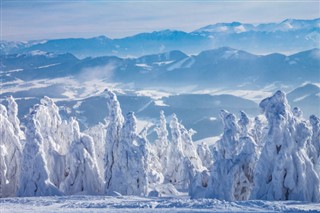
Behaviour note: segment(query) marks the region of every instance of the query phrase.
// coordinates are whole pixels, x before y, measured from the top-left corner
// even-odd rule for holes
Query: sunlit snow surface
[[[294,201],[246,201],[230,202],[213,199],[194,199],[192,200],[186,197],[168,198],[151,198],[128,196],[108,197],[110,196],[64,196],[60,197],[41,197],[19,198],[8,198],[0,199],[0,213],[31,212],[112,212],[305,212],[320,212],[320,203],[310,203]]]

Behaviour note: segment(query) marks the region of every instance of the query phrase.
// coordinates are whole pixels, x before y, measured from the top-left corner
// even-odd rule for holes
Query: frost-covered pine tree
[[[105,96],[107,101],[108,113],[106,120],[108,123],[106,130],[105,156],[104,176],[105,180],[105,194],[113,194],[113,186],[111,186],[113,179],[117,178],[113,172],[113,168],[115,165],[116,151],[118,148],[121,137],[121,132],[124,121],[120,105],[115,94],[106,88],[105,92]]]
[[[71,141],[73,141],[73,131],[70,127],[66,121],[62,121],[59,113],[59,109],[52,99],[46,96],[40,100],[40,103],[33,112],[34,113],[33,118],[39,123],[39,127],[38,132],[41,135],[42,139],[44,155],[47,163],[47,167],[49,174],[49,178],[52,183],[58,188],[65,177],[64,175],[65,167],[65,156],[69,149]]]
[[[221,139],[217,142],[218,144],[214,162],[210,172],[205,171],[196,175],[189,190],[189,194],[193,198],[205,197],[229,200],[246,200],[250,195],[253,179],[253,174],[256,158],[256,145],[252,138],[248,133],[249,117],[242,111],[240,120],[236,123],[236,117],[232,114],[222,109],[220,116],[224,125],[224,132]]]
[[[23,150],[20,182],[18,191],[17,196],[42,196],[61,195],[61,193],[58,189],[50,180],[49,176],[49,172],[45,155],[44,140],[41,134],[40,135],[41,130],[40,123],[37,118],[37,112],[41,109],[40,105],[33,106],[33,108],[27,119],[26,130],[26,142]]]
[[[72,138],[72,134],[70,134],[70,129],[66,128],[61,128],[60,126],[67,123],[62,122],[59,112],[59,107],[55,104],[53,100],[46,96],[40,100],[40,105],[36,115],[35,114],[36,118],[41,125],[41,133],[45,141],[46,141],[45,146],[46,150],[49,152],[53,150],[59,153],[66,153],[69,148]],[[63,136],[68,137],[64,138]]]
[[[165,176],[166,180],[171,183],[179,190],[181,190],[185,188],[189,183],[189,177],[188,173],[189,171],[184,167],[188,166],[186,164],[186,159],[183,153],[182,146],[182,139],[179,122],[175,114],[174,113],[170,122],[171,136],[171,141],[169,146],[168,155],[168,162],[166,167]]]
[[[95,152],[94,148],[93,139],[89,136],[80,132],[79,124],[76,120],[72,119],[69,122],[72,127],[74,136],[74,139],[70,147],[69,153],[66,155],[65,178],[60,185],[60,190],[66,194],[72,195],[73,194],[88,194],[95,195],[103,193],[102,186],[102,179],[100,175],[97,167],[97,163],[95,157]]]
[[[19,137],[19,139],[23,139],[24,138],[24,134],[22,130],[21,132],[20,125],[20,121],[18,117],[18,105],[12,96],[10,96],[6,99],[8,103],[8,118],[9,120],[12,124],[14,128],[14,131],[15,135]]]
[[[147,170],[148,172],[147,165],[147,145],[148,141],[137,133],[137,123],[136,118],[133,112],[129,112],[126,117],[124,126],[123,127],[121,144],[124,150],[129,148],[129,151],[126,151],[127,163],[127,167],[129,171],[130,177],[128,183],[127,194],[140,195],[146,195],[148,187]],[[125,143],[128,143],[129,147],[125,147]]]
[[[145,141],[137,135],[136,119],[133,113],[128,113],[126,117],[125,122],[121,131],[121,137],[119,142],[113,150],[114,163],[111,169],[111,176],[107,190],[107,194],[112,194],[113,192],[117,192],[124,195],[146,195],[148,187],[146,157],[146,148]]]
[[[221,110],[220,115],[224,128],[224,132],[221,139],[218,142],[218,147],[219,151],[224,159],[231,159],[235,156],[238,155],[241,149],[241,144],[237,141],[239,141],[240,134],[240,129],[236,121],[236,119],[235,115],[224,110]]]
[[[319,151],[320,135],[318,131],[318,142],[315,142],[317,137],[315,137],[317,134],[317,129],[319,129],[320,125],[320,123],[318,128],[317,126],[317,122],[318,124],[319,120],[316,116],[312,115],[310,116],[309,120],[309,124],[305,121],[302,115],[302,111],[298,107],[294,107],[292,111],[294,123],[298,123],[298,125],[302,128],[296,128],[296,132],[295,134],[297,138],[296,141],[300,141],[303,139],[299,136],[306,135],[310,135],[311,133],[311,137],[308,137],[308,139],[306,139],[305,145],[307,152],[308,155],[314,166],[319,168],[320,166],[319,164],[318,166]],[[307,132],[300,132],[304,130],[307,130]],[[318,174],[320,175],[319,171]]]
[[[18,136],[21,130],[15,129],[19,127],[19,120],[16,116],[17,114],[11,112],[17,112],[17,105],[14,106],[10,104],[7,106],[9,107],[8,112],[4,106],[0,104],[0,197],[16,196],[20,179],[21,157],[22,147]],[[12,106],[15,109],[11,109]]]
[[[164,182],[164,176],[162,172],[162,166],[158,158],[154,149],[150,143],[148,141],[146,144],[146,154],[147,152],[146,159],[147,159],[146,163],[147,169],[146,167],[147,172],[148,188],[148,193],[151,191],[159,191],[159,187],[160,187],[160,189]],[[157,196],[162,195],[157,192],[157,193]]]
[[[254,177],[254,188],[251,197],[252,199],[275,200],[299,200],[316,202],[320,202],[319,183],[319,175],[307,153],[307,142],[311,136],[311,132],[306,122],[299,119],[295,119],[291,111],[284,93],[278,90],[273,96],[263,100],[260,105],[268,121],[268,134],[263,138],[265,146],[262,150],[260,158],[257,165]]]
[[[246,113],[244,111],[240,111],[240,118],[238,122],[238,124],[240,128],[240,137],[243,136],[247,136],[248,134],[250,122],[250,120]]]
[[[312,145],[314,150],[313,151],[312,161],[315,162],[313,163],[319,167],[320,167],[320,163],[319,165],[320,159],[320,120],[317,116],[313,115],[312,114],[309,118],[310,126],[311,124],[312,130],[311,145]],[[320,177],[320,174],[319,175]]]
[[[253,133],[251,133],[259,149],[261,149],[263,147],[262,140],[264,132],[264,129],[265,125],[263,121],[262,121],[260,116],[256,116],[254,120],[254,123],[253,127],[251,131]]]
[[[213,155],[209,147],[206,143],[203,143],[197,146],[197,153],[199,157],[202,162],[203,166],[210,170],[213,164]]]
[[[292,112],[295,117],[295,118],[300,119],[304,118],[303,117],[303,115],[301,114],[303,114],[300,108],[296,107],[294,107],[292,111]]]
[[[159,126],[156,127],[155,130],[157,134],[158,137],[155,142],[155,147],[157,154],[158,157],[163,169],[162,170],[163,174],[167,165],[168,159],[168,144],[169,146],[168,139],[168,132],[166,124],[166,119],[164,113],[165,112],[161,110],[160,113],[160,121]]]
[[[171,134],[171,143],[169,144],[168,157],[168,162],[166,167],[165,176],[167,182],[171,183],[179,190],[184,191],[188,190],[191,179],[192,180],[196,173],[201,171],[205,169],[203,166],[194,146],[193,146],[190,132],[186,130],[184,126],[180,124],[175,114],[173,114],[170,124]]]
[[[109,90],[105,90],[108,108],[109,113],[107,119],[108,124],[107,128],[106,139],[105,186],[105,193],[111,195],[115,192],[127,195],[145,195],[147,192],[148,183],[147,179],[146,152],[146,148],[145,141],[138,135],[136,125],[136,119],[133,113],[129,113],[126,118],[125,123],[121,110],[120,105],[115,94]]]
[[[160,159],[158,155],[159,154],[157,148],[158,148],[156,144],[150,144],[147,138],[146,139],[146,134],[140,134],[140,140],[142,140],[142,143],[145,144],[145,154],[147,171],[148,187],[148,193],[153,190],[153,192],[158,191],[159,186],[163,184],[164,180],[164,178],[163,171],[165,167],[162,165]],[[157,196],[159,196],[159,193],[157,193]]]
[[[104,181],[105,178],[104,177],[105,164],[106,150],[105,144],[106,140],[106,131],[107,125],[105,124],[100,123],[96,125],[84,131],[86,132],[83,133],[87,134],[93,138],[94,144],[96,159],[99,171],[100,174]]]
[[[182,141],[183,152],[186,157],[187,157],[188,161],[190,161],[191,165],[195,167],[192,175],[191,178],[193,178],[195,171],[199,171],[200,171],[204,170],[202,162],[197,152],[196,146],[193,144],[192,136],[197,132],[192,129],[188,130],[180,123],[179,124],[181,133]]]

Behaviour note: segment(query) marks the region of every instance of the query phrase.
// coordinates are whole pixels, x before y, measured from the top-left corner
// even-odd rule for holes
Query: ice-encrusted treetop
[[[18,105],[12,96],[10,96],[6,99],[8,103],[8,118],[13,125],[14,127],[14,131],[16,135],[20,138],[22,138],[24,137],[23,133],[20,128],[20,120],[18,118]]]
[[[244,136],[248,134],[248,130],[250,122],[250,120],[246,113],[244,111],[240,111],[240,118],[238,122],[239,128],[240,126],[241,136]]]
[[[112,121],[121,124],[124,122],[124,119],[122,115],[122,111],[120,105],[120,104],[115,93],[108,89],[107,88],[104,92],[104,95],[107,101],[107,105],[109,113],[108,114],[107,120],[110,121]]]
[[[231,159],[232,158],[238,153],[240,148],[239,139],[239,129],[240,129],[236,121],[236,119],[235,115],[225,110],[221,110],[220,115],[222,122],[224,126],[224,132],[219,142],[219,149],[222,154],[223,158],[227,159]]]
[[[179,150],[182,154],[182,145],[181,136],[180,125],[177,117],[176,114],[173,114],[170,123],[171,132],[172,140],[172,144],[174,144],[175,145],[177,150]]]
[[[279,90],[274,95],[263,100],[261,102],[259,105],[269,122],[275,119],[276,120],[283,119],[287,120],[289,117],[291,113],[290,107],[286,98],[286,97],[285,93]]]
[[[221,110],[220,113],[220,117],[224,126],[224,131],[232,131],[232,133],[237,133],[238,131],[238,127],[236,122],[236,118],[234,114],[230,113],[229,112],[225,110]]]
[[[292,110],[293,115],[298,118],[302,118],[303,114],[300,108],[298,107],[294,107]]]
[[[1,104],[0,105],[0,114],[4,116],[7,116],[7,110],[5,106]]]
[[[136,118],[134,114],[134,112],[130,112],[126,114],[125,122],[123,128],[123,137],[129,140],[135,140],[135,137],[137,137],[137,123]]]
[[[158,144],[159,148],[168,145],[168,132],[166,124],[166,120],[163,109],[162,111],[161,109],[160,114],[160,119],[159,126],[156,127],[155,130],[158,136],[158,138],[156,142]]]

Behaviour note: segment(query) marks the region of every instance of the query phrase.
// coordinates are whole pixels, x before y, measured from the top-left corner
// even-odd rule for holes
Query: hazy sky
[[[75,37],[92,37],[100,35],[104,35],[111,38],[119,38],[136,34],[140,32],[147,32],[166,29],[176,29],[186,31],[192,31],[201,27],[219,22],[229,22],[236,21],[252,23],[257,23],[278,22],[287,18],[306,19],[312,19],[320,17],[319,0],[307,1],[302,0],[298,1],[274,0],[237,1],[223,0],[218,1],[210,0],[191,1],[175,0],[161,0],[156,1],[146,0],[134,1],[136,0],[120,0],[116,1],[104,0],[64,0],[1,0],[1,35],[3,40],[24,40],[58,38]]]

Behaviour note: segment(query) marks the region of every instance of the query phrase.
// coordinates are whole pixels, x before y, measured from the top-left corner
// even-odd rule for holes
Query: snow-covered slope
[[[320,203],[310,203],[294,201],[259,201],[255,200],[251,201],[242,201],[232,202],[222,201],[215,199],[190,199],[183,197],[155,198],[127,196],[107,197],[109,196],[72,196],[68,197],[45,197],[23,198],[12,198],[0,199],[0,207],[2,213],[27,213],[40,212],[44,213],[51,212],[76,212],[80,213],[105,212],[115,213],[126,212],[140,212],[145,213],[150,212],[174,212],[172,213],[184,212],[240,212],[244,213],[249,212],[290,212],[294,213],[299,212],[305,212],[314,213],[319,212],[320,207]]]

